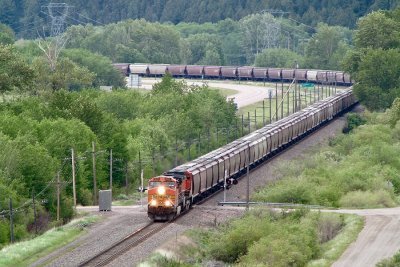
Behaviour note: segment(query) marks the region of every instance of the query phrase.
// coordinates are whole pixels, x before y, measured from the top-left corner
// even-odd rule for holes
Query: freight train
[[[264,81],[276,81],[291,82],[295,77],[298,82],[326,83],[347,86],[353,83],[350,75],[342,71],[323,70],[279,68],[262,68],[247,66],[238,67],[230,66],[211,66],[189,65],[150,64],[138,64],[116,63],[112,64],[117,68],[126,76],[133,74],[139,75],[145,77],[160,77],[168,73],[177,78],[192,78],[215,79],[228,79],[241,80]]]
[[[349,89],[315,103],[304,109],[289,116],[255,131],[224,146],[208,153],[194,160],[174,168],[159,176],[151,178],[148,185],[148,217],[153,220],[169,220],[175,217],[209,194],[222,188],[225,183],[237,183],[237,178],[246,172],[247,166],[252,167],[266,160],[300,138],[306,135],[351,107],[357,102],[351,89]]]

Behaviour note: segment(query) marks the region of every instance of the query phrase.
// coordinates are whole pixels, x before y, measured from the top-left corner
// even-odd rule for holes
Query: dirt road
[[[363,267],[374,266],[381,260],[393,256],[400,248],[400,207],[395,208],[385,209],[352,210],[339,210],[333,212],[347,213],[356,214],[365,217],[365,225],[363,229],[360,233],[356,241],[348,247],[346,251],[342,255],[332,266],[337,267],[346,267],[350,266],[355,267]]]

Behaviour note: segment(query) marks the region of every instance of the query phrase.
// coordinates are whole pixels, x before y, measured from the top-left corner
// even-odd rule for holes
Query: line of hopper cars
[[[247,66],[238,67],[232,66],[212,66],[190,65],[147,64],[139,64],[117,63],[113,65],[120,70],[125,75],[136,74],[145,77],[161,77],[168,72],[174,77],[183,78],[225,79],[247,80],[264,81],[291,81],[295,78],[299,82],[330,83],[340,85],[350,85],[354,82],[351,79],[350,75],[342,71],[321,70],[303,69],[277,68],[262,68]]]
[[[349,89],[315,103],[304,109],[278,121],[255,131],[224,146],[200,157],[192,161],[188,162],[149,180],[148,189],[148,217],[153,220],[168,220],[179,215],[183,211],[190,208],[194,204],[205,196],[223,187],[226,182],[236,183],[239,176],[246,172],[247,164],[251,167],[256,165],[267,159],[295,141],[314,130],[324,123],[332,119],[339,114],[354,105],[356,101],[351,89]]]

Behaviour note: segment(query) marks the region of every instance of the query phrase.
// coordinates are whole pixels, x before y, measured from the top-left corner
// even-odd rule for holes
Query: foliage
[[[68,58],[80,66],[84,66],[91,72],[96,74],[96,78],[94,80],[92,85],[95,87],[102,85],[118,87],[124,87],[125,85],[124,77],[122,77],[119,71],[111,65],[112,62],[107,57],[97,54],[81,49],[67,49],[62,52],[64,56]]]
[[[0,94],[3,94],[8,91],[16,90],[25,91],[30,89],[34,86],[35,73],[34,69],[29,66],[24,60],[16,51],[14,47],[10,45],[0,45]]]
[[[395,98],[400,96],[399,81],[400,37],[399,25],[400,21],[400,8],[389,12],[384,12],[380,11],[371,13],[359,20],[358,27],[354,35],[356,48],[348,53],[344,61],[344,67],[352,76],[357,82],[354,88],[354,92],[362,104],[372,111],[382,111],[390,107]]]
[[[263,13],[261,14],[253,14],[245,17],[240,20],[240,26],[241,32],[244,37],[243,39],[243,43],[249,63],[250,62],[254,61],[254,55],[258,55],[261,51],[265,49],[276,48],[278,45],[280,30],[279,22],[269,13]]]
[[[202,262],[213,260],[229,264],[235,264],[239,266],[305,266],[309,261],[319,259],[320,253],[332,261],[340,255],[336,254],[330,258],[326,254],[326,247],[331,248],[336,238],[345,232],[347,236],[351,235],[353,241],[361,227],[354,227],[349,230],[347,225],[351,225],[352,221],[339,214],[331,214],[312,212],[302,209],[288,212],[284,211],[280,212],[259,208],[246,213],[243,217],[221,225],[217,229],[205,230],[191,234],[198,245],[194,257],[199,257]],[[340,241],[349,244],[348,240],[341,236]],[[344,247],[339,248],[342,252]]]
[[[71,41],[67,44],[67,48],[83,48],[88,50],[108,57],[114,62],[140,62],[165,63],[178,63],[180,60],[180,40],[178,32],[168,25],[164,25],[157,23],[150,23],[143,20],[128,20],[117,23],[107,25],[103,27],[83,26],[74,26],[69,28],[66,34]]]
[[[94,3],[72,0],[67,3],[74,6],[73,12],[68,14],[68,23],[93,23],[97,25],[110,23],[123,20],[144,18],[149,21],[171,22],[175,24],[182,22],[195,22],[199,23],[216,22],[228,18],[239,20],[247,15],[270,9],[287,11],[292,19],[314,26],[319,22],[323,21],[331,25],[340,25],[353,28],[357,19],[372,10],[389,9],[398,6],[398,2],[377,0],[365,1],[360,0],[352,1],[338,0],[334,2],[325,2],[308,0],[302,1],[262,1],[246,0],[240,1],[233,5],[228,1],[219,1],[205,0],[200,3],[195,0],[180,1],[174,0],[164,0],[155,2],[142,0],[119,0],[107,2],[98,2]],[[12,27],[21,37],[36,37],[36,32],[29,29],[42,29],[47,22],[46,14],[40,12],[41,2],[31,1],[17,2],[9,0],[3,0],[0,12],[0,21]]]
[[[58,60],[56,69],[53,72],[45,60],[41,58],[36,58],[33,63],[34,68],[37,70],[38,74],[36,81],[37,85],[41,90],[56,91],[61,89],[70,90],[77,90],[81,89],[85,87],[89,87],[93,82],[95,75],[89,71],[86,67],[79,66],[72,61],[67,58],[62,58]]]
[[[297,64],[300,66],[304,66],[304,58],[300,55],[290,50],[283,48],[272,48],[270,49],[266,49],[261,52],[263,53],[258,54],[255,59],[255,66],[260,67],[277,67],[294,68]]]
[[[400,162],[396,156],[400,151],[398,130],[396,122],[396,115],[392,115],[395,126],[387,125],[387,119],[380,122],[369,122],[354,129],[348,135],[339,137],[332,142],[332,146],[317,154],[302,160],[289,168],[285,166],[286,171],[282,171],[284,178],[261,190],[255,195],[255,199],[262,201],[275,202],[313,204],[336,207],[370,208],[375,207],[392,207],[396,205],[399,192],[400,172]],[[391,114],[398,114],[389,110],[384,116],[389,119]]]
[[[87,230],[84,227],[100,219],[94,215],[89,217],[85,217],[71,222],[69,224],[59,228],[55,228],[48,231],[42,235],[34,238],[31,240],[21,242],[5,247],[0,250],[0,266],[26,266],[33,262],[39,258],[72,241]],[[1,228],[1,220],[0,222],[0,230]]]
[[[350,132],[357,127],[366,123],[367,121],[363,116],[357,113],[348,113],[346,119],[347,117],[347,123],[345,127],[343,129],[343,133],[347,133]]]
[[[0,23],[0,44],[3,45],[13,44],[15,40],[15,35],[13,30],[8,26],[4,24]]]
[[[400,46],[400,32],[399,28],[400,26],[400,22],[398,18],[396,19],[390,17],[382,11],[377,11],[371,13],[364,17],[359,20],[357,24],[358,29],[355,32],[354,37],[355,41],[355,45],[359,48],[369,48],[376,49],[380,48],[385,49],[395,48]]]
[[[317,66],[322,69],[339,69],[341,62],[340,63],[341,58],[346,52],[349,48],[348,49],[348,44],[351,40],[346,40],[347,35],[349,35],[349,30],[345,28],[336,26],[330,26],[322,23],[317,25],[316,33],[312,36],[307,45],[306,50],[306,66],[308,67]]]
[[[398,252],[391,258],[385,259],[379,262],[376,266],[379,267],[395,267],[400,265],[400,252]]]

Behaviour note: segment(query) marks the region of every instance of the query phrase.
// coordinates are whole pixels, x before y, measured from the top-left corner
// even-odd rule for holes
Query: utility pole
[[[34,219],[35,233],[36,235],[38,231],[37,230],[37,225],[36,212],[35,197],[34,190],[32,190],[32,199],[33,205]]]
[[[60,217],[60,173],[58,170],[57,175],[57,222],[59,221]]]
[[[248,145],[248,151],[247,158],[246,162],[247,160],[247,171],[246,175],[247,181],[246,200],[246,209],[248,212],[249,208],[249,188],[250,184],[249,171],[250,153],[250,148]]]
[[[110,166],[110,185],[111,195],[112,193],[112,182],[113,184],[112,175],[112,170],[113,166],[112,161],[113,163],[112,149],[110,149],[110,161],[109,159],[110,163],[109,162]]]
[[[124,166],[125,180],[126,192],[127,194],[129,190],[128,175],[128,162],[125,162]]]
[[[73,200],[75,210],[76,208],[76,202],[77,204],[76,195],[76,183],[75,166],[75,159],[74,150],[75,149],[71,148],[71,156],[72,172],[72,176],[73,194]]]
[[[92,157],[93,175],[93,202],[95,206],[97,202],[97,187],[96,170],[96,158],[95,147],[95,143],[93,140],[92,145]]]
[[[13,211],[12,202],[12,198],[10,198],[9,201],[10,218],[10,242],[13,243],[14,241],[14,237],[13,220]]]

